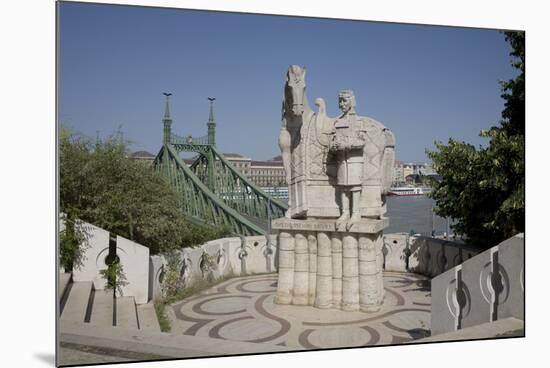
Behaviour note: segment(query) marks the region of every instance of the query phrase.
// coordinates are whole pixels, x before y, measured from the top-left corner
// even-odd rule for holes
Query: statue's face
[[[344,113],[346,113],[352,109],[353,105],[353,100],[352,96],[346,95],[343,95],[339,96],[339,102],[338,100],[340,110]]]

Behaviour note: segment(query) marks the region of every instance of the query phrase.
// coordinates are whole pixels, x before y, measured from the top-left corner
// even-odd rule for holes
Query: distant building
[[[412,163],[404,163],[403,166],[403,176],[405,179],[406,182],[406,178],[410,175],[415,174],[414,166],[416,166]]]
[[[408,184],[421,184],[422,182],[421,176],[418,174],[410,174],[405,177],[405,182]]]
[[[223,155],[234,167],[238,171],[246,177],[250,177],[251,173],[251,162],[252,162],[251,158],[243,156],[239,154],[233,153],[223,153]]]
[[[265,161],[251,161],[251,173],[249,177],[253,183],[261,187],[278,187],[287,186],[286,177],[282,160],[279,156],[271,160]]]
[[[249,179],[256,185],[262,187],[283,187],[287,186],[285,173],[281,155],[277,156],[270,160],[262,161],[255,160],[236,153],[222,153],[226,160],[229,161],[236,170]],[[130,158],[141,161],[150,165],[154,162],[155,156],[147,151],[138,151],[131,154]],[[184,163],[188,166],[192,165],[199,156],[191,158],[183,158]]]
[[[156,156],[146,151],[137,151],[129,155],[129,158],[138,161],[142,162],[148,165],[152,165],[153,162]]]
[[[425,163],[405,163],[402,161],[396,160],[394,166],[393,179],[392,181],[394,186],[398,186],[404,183],[410,184],[412,183],[419,182],[419,177],[433,176],[437,175],[431,164]]]
[[[252,160],[251,158],[235,153],[223,153],[224,157],[233,165],[235,169],[248,178],[256,185],[262,187],[279,187],[286,186],[286,177],[281,156],[277,156],[270,160],[264,161]]]
[[[182,159],[184,162],[188,167],[192,165],[195,162],[196,158],[196,157],[194,158],[182,158]]]
[[[392,182],[397,184],[398,183],[402,183],[405,181],[404,170],[403,162],[398,160],[396,160],[394,164],[394,168]]]
[[[425,176],[429,176],[437,174],[436,172],[430,164],[426,163],[425,163],[421,165],[418,165],[418,174],[421,175]]]

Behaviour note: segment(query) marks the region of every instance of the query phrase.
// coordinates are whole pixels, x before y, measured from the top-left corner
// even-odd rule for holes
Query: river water
[[[432,225],[436,235],[440,235],[447,231],[447,220],[435,215],[432,218],[432,209],[435,205],[435,201],[429,197],[423,196],[387,196],[387,216],[390,222],[389,227],[383,231],[386,233],[405,232],[410,233],[412,230],[414,233],[429,234],[432,232]]]

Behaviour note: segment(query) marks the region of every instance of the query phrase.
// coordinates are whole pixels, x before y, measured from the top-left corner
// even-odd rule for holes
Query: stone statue
[[[279,138],[279,145],[281,150],[284,168],[289,189],[289,209],[286,217],[301,218],[305,217],[307,212],[306,178],[305,146],[303,139],[305,128],[305,122],[309,122],[314,112],[309,107],[305,92],[305,78],[306,70],[296,66],[292,66],[288,69],[285,87],[285,91],[282,110],[282,125]]]
[[[319,110],[315,113],[309,106],[306,94],[305,69],[294,65],[289,67],[285,84],[282,111],[282,124],[279,139],[289,192],[289,209],[285,217],[292,218],[340,218],[339,227],[343,230],[349,230],[359,217],[380,218],[385,214],[385,196],[391,185],[394,160],[394,140],[392,132],[374,119],[357,116],[355,110],[355,98],[352,91],[344,91],[339,97],[339,104],[343,114],[336,119],[326,116],[325,101],[320,97],[314,101]],[[353,170],[354,174],[353,183],[340,180],[348,168]],[[350,150],[346,146],[348,139],[352,143],[361,146]],[[351,131],[359,128],[361,136],[355,136]],[[342,134],[349,134],[350,138],[343,139]],[[344,155],[353,155],[343,160]]]
[[[319,97],[315,101],[318,111],[311,110],[306,96],[305,69],[292,64],[288,70],[285,84],[282,111],[282,124],[279,140],[289,191],[289,209],[285,217],[272,221],[272,228],[278,232],[277,246],[279,259],[278,266],[279,277],[275,303],[282,304],[313,305],[319,308],[337,308],[350,311],[359,310],[369,312],[378,311],[383,302],[384,294],[382,274],[382,230],[389,225],[385,213],[385,196],[390,187],[395,157],[394,152],[395,141],[392,132],[374,119],[358,116],[355,110],[355,98],[352,90],[341,90],[338,95],[338,103],[342,113],[336,119],[326,116],[325,101]]]
[[[337,118],[332,128],[329,150],[335,154],[337,165],[337,179],[336,186],[340,189],[341,201],[341,215],[337,222],[337,229],[342,230],[348,230],[363,217],[372,218],[379,218],[385,214],[384,204],[386,195],[391,184],[391,177],[394,160],[394,143],[393,133],[378,122],[370,118],[357,116],[355,109],[356,101],[352,90],[341,90],[338,96],[339,107],[343,114]]]
[[[334,198],[334,187],[329,183],[333,164],[327,161],[328,157],[328,137],[333,121],[325,115],[325,104],[323,99],[318,98],[315,102],[319,108],[319,112],[314,112],[309,106],[306,94],[306,85],[305,81],[306,69],[294,65],[289,67],[284,88],[284,95],[282,107],[282,125],[279,137],[279,142],[289,190],[289,209],[285,217],[292,218],[304,218],[308,216],[325,217],[333,217],[339,214],[338,207]]]
[[[339,108],[343,113],[335,121],[331,135],[329,146],[329,150],[335,154],[337,165],[337,179],[336,183],[341,195],[341,215],[335,224],[338,230],[348,230],[361,219],[361,214],[359,206],[359,202],[362,186],[363,178],[364,154],[366,139],[366,130],[365,123],[357,117],[355,110],[355,98],[352,90],[344,90],[339,92],[338,99]]]

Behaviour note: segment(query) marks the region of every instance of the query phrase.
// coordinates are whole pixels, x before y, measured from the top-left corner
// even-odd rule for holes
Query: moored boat
[[[432,188],[420,187],[393,187],[389,189],[388,195],[403,196],[421,196],[426,194],[430,192]]]

